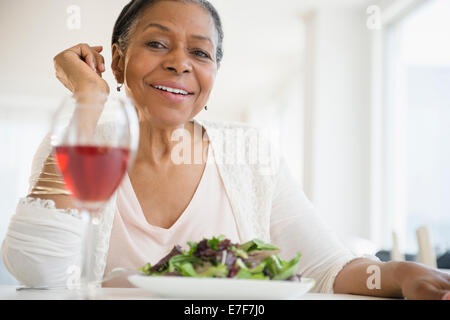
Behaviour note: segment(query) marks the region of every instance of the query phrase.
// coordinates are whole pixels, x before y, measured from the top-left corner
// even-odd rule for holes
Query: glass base
[[[104,207],[106,203],[106,201],[96,201],[98,202],[92,201],[82,201],[75,199],[74,198],[74,202],[77,207],[78,208],[82,210],[88,211],[91,213],[95,213],[101,211]]]

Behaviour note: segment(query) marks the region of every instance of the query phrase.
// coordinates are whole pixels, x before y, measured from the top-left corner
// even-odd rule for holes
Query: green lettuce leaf
[[[262,240],[256,238],[254,239],[249,241],[245,243],[240,245],[239,247],[246,252],[249,252],[255,250],[279,250],[279,247],[276,246],[272,244],[263,242]]]
[[[228,273],[228,269],[226,265],[222,264],[220,264],[216,266],[212,266],[203,272],[198,274],[198,277],[218,277],[222,278],[227,277]]]
[[[277,275],[278,275],[282,268],[281,262],[278,256],[276,255],[272,255],[264,260],[264,261],[266,264],[266,266],[270,274],[271,279],[272,278]]]
[[[186,276],[192,277],[196,277],[198,276],[194,269],[194,268],[190,262],[185,262],[187,263],[183,263],[179,264],[178,268],[181,275]]]
[[[216,238],[216,237],[211,238],[213,239],[208,240],[208,244],[210,248],[214,250],[218,250],[218,244],[225,239],[225,235],[221,234],[221,235]]]
[[[149,275],[150,274],[150,270],[152,266],[151,265],[150,263],[146,263],[143,267],[138,270],[142,271],[145,274]]]
[[[180,266],[185,263],[195,263],[193,264],[199,263],[202,261],[199,257],[192,256],[181,254],[172,257],[169,261],[169,265],[167,270],[163,270],[170,272],[177,271],[181,273]]]
[[[273,278],[273,280],[285,280],[293,276],[297,273],[299,261],[301,254],[297,253],[295,257],[291,260],[287,262],[284,262],[282,267],[278,272]]]
[[[187,242],[190,248],[188,252],[187,251],[187,255],[192,256],[193,254],[197,249],[198,243],[196,242],[189,241]]]
[[[252,273],[250,270],[240,269],[236,275],[235,278],[242,279],[247,279],[266,280],[270,280],[270,278],[269,277],[264,275],[265,274],[261,272],[257,273]]]

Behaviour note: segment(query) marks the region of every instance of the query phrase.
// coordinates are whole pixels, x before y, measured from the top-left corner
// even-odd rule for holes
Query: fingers
[[[102,46],[92,46],[92,47],[85,43],[81,43],[74,46],[61,52],[54,57],[54,61],[56,76],[63,84],[68,89],[73,92],[78,91],[82,91],[88,88],[94,87],[102,92],[109,93],[109,86],[102,78],[102,74],[105,70],[105,61],[103,57],[100,53],[103,49]],[[99,77],[95,77],[90,70],[94,71]]]
[[[450,291],[447,291],[447,293],[443,295],[442,300],[450,300]]]
[[[104,57],[100,54],[96,52],[95,55],[97,70],[99,72],[104,72],[105,70]]]
[[[80,55],[89,66],[96,72],[100,75],[101,73],[105,71],[104,57],[98,52],[101,52],[103,48],[102,46],[96,46],[90,47],[89,45],[85,44],[81,44],[79,45],[80,51]]]
[[[91,50],[89,46],[85,44],[82,44],[79,46],[80,50],[80,56],[95,72],[96,70],[96,60],[94,54]]]
[[[91,48],[100,53],[103,49],[103,46],[92,46]]]

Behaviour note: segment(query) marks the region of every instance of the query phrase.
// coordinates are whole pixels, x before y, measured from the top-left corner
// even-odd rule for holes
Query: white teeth
[[[173,93],[179,94],[186,95],[189,93],[183,90],[179,89],[178,89],[162,86],[156,85],[158,86],[152,86],[154,87],[161,90],[167,91]]]

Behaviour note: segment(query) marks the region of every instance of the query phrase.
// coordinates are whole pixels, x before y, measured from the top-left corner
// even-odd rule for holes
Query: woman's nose
[[[168,55],[163,64],[164,69],[168,70],[169,71],[182,74],[183,73],[188,73],[192,71],[192,67],[189,58],[186,54],[183,49],[176,49],[178,50],[174,50]]]

